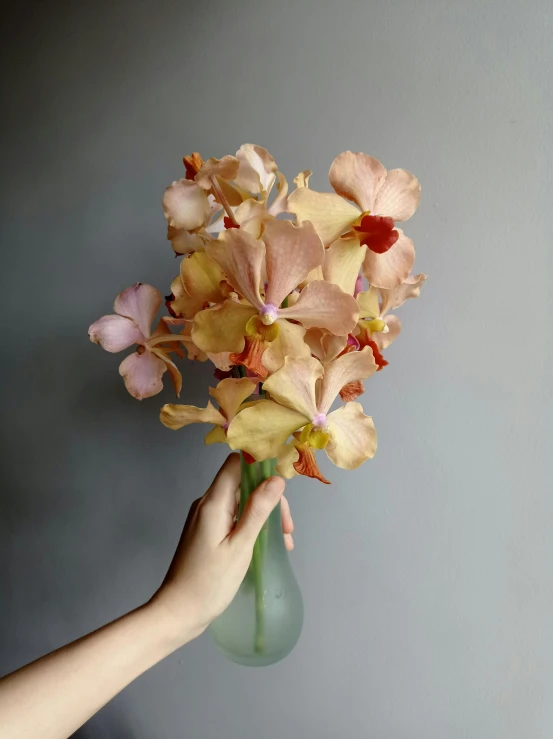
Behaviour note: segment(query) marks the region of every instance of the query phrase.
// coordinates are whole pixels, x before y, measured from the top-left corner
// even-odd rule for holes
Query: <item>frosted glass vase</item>
[[[284,541],[279,504],[273,511],[256,541],[250,566],[243,582],[233,601],[222,615],[214,621],[210,628],[215,643],[230,660],[246,666],[265,666],[275,663],[287,656],[296,644],[301,632],[303,621],[303,603],[300,589],[293,573]],[[241,494],[239,516],[242,511],[250,494],[264,480],[274,474],[276,459],[248,464],[242,455]]]

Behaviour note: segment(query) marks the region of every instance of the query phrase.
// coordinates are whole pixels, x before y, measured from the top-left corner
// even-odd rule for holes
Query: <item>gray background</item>
[[[149,598],[166,569],[191,500],[204,490],[225,451],[205,448],[197,426],[173,434],[156,421],[159,407],[172,393],[139,403],[127,395],[116,370],[120,360],[88,342],[87,327],[108,311],[117,292],[140,279],[166,291],[176,270],[159,201],[166,185],[182,175],[181,156],[196,148],[205,156],[233,153],[245,140],[267,146],[290,181],[303,167],[314,169],[314,188],[328,189],[326,175],[332,156],[348,148],[374,154],[388,166],[410,168],[423,182],[422,206],[407,228],[418,249],[417,267],[431,275],[422,297],[401,310],[405,333],[388,352],[390,367],[371,380],[364,402],[378,429],[380,446],[376,459],[350,475],[321,464],[333,487],[297,480],[288,486],[298,533],[293,562],[307,602],[304,633],[295,652],[280,665],[257,672],[226,663],[205,636],[142,676],[77,733],[81,739],[249,739],[290,737],[404,739],[544,739],[553,736],[552,454],[551,183],[552,150],[551,37],[553,14],[550,2],[404,1],[116,2],[14,3],[5,19],[2,181],[2,377],[1,668],[5,673],[122,614]],[[204,404],[210,376],[205,365],[187,366],[183,402]]]

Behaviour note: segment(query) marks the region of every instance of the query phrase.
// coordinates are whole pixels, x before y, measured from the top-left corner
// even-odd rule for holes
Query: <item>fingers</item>
[[[292,534],[294,530],[294,525],[288,501],[286,497],[282,495],[281,502],[281,511],[283,534]]]
[[[284,540],[287,551],[292,551],[294,547],[294,543],[292,533],[294,530],[294,525],[289,504],[287,499],[284,495],[281,499],[281,509],[282,527],[284,536]]]
[[[279,477],[270,477],[255,489],[249,498],[242,515],[233,534],[233,539],[253,548],[255,541],[268,517],[282,497],[285,486],[284,480]]]
[[[209,501],[222,505],[233,516],[236,508],[236,493],[240,485],[240,458],[238,454],[230,454],[221,467],[204,497],[206,503]]]

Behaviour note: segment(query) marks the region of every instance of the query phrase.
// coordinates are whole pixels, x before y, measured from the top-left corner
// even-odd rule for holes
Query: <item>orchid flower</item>
[[[209,388],[210,395],[215,398],[219,406],[218,411],[210,401],[204,409],[189,405],[167,404],[162,407],[160,414],[160,419],[163,424],[172,430],[176,430],[193,423],[206,423],[213,424],[214,428],[205,436],[205,443],[210,444],[218,442],[227,443],[226,432],[230,424],[235,417],[241,405],[254,391],[257,381],[246,378],[227,378],[220,381],[216,388]]]
[[[197,152],[184,158],[186,177],[173,183],[166,189],[163,199],[164,214],[168,222],[168,237],[176,254],[186,254],[203,249],[206,243],[225,227],[235,228],[240,227],[256,236],[260,234],[262,223],[265,218],[271,218],[286,210],[288,186],[284,177],[277,169],[275,161],[266,149],[252,144],[244,144],[234,156],[226,156],[221,159],[210,158],[205,163]],[[268,206],[268,198],[276,181],[278,193],[272,204]]]
[[[422,284],[426,279],[426,275],[421,273],[407,278],[402,284],[397,287],[388,290],[372,286],[368,291],[359,293],[357,297],[360,316],[356,337],[362,346],[370,346],[373,350],[379,369],[388,364],[381,353],[397,338],[401,330],[401,323],[397,316],[388,313],[401,306],[407,299],[419,296]]]
[[[377,369],[370,348],[366,347],[362,351],[347,353],[335,359],[325,367],[314,357],[295,358],[287,356],[284,366],[269,377],[263,387],[270,397],[242,410],[231,423],[226,434],[231,448],[245,451],[258,461],[278,456],[284,452],[288,437],[302,429],[300,435],[292,443],[297,453],[297,459],[293,466],[296,471],[321,479],[313,454],[313,449],[325,449],[328,456],[337,466],[347,469],[355,469],[374,454],[376,449],[376,434],[372,419],[364,414],[360,403],[348,403],[334,412],[329,411],[341,388],[350,382],[370,377]]]
[[[407,278],[413,265],[415,255],[413,243],[401,230],[395,228],[395,222],[405,221],[414,214],[420,198],[420,186],[415,176],[403,169],[387,170],[378,160],[365,154],[346,151],[335,158],[330,168],[329,180],[336,193],[321,193],[311,190],[300,180],[300,185],[288,198],[288,210],[296,215],[299,222],[311,221],[325,244],[331,244],[345,234],[367,247],[364,263],[364,274],[372,285],[384,288],[393,288]]]
[[[177,396],[181,393],[182,379],[180,372],[168,355],[182,339],[177,335],[169,333],[163,328],[165,323],[161,320],[155,331],[151,333],[151,326],[162,302],[162,297],[158,290],[147,284],[138,283],[118,294],[114,304],[115,314],[104,316],[91,325],[88,332],[91,341],[100,344],[106,351],[116,353],[128,348],[134,344],[138,344],[138,350],[124,359],[120,365],[119,372],[123,378],[128,392],[134,397],[140,400],[155,395],[163,389],[162,376],[168,370],[172,379]],[[168,348],[165,344],[172,344],[174,348]]]
[[[222,268],[227,280],[243,299],[239,302],[227,299],[221,305],[201,311],[195,317],[192,337],[197,346],[205,352],[230,351],[233,362],[246,366],[264,379],[268,372],[261,360],[268,343],[274,341],[285,328],[282,321],[295,320],[305,327],[318,326],[336,334],[348,334],[357,323],[358,307],[354,298],[336,285],[321,280],[308,283],[292,306],[281,306],[297,285],[303,282],[311,271],[322,264],[324,257],[324,248],[312,225],[304,222],[299,228],[289,221],[271,220],[265,223],[262,242],[242,230],[230,229],[206,247],[206,253]],[[287,330],[288,343],[298,344],[301,339],[300,333]],[[264,267],[267,280],[263,296],[260,289]]]

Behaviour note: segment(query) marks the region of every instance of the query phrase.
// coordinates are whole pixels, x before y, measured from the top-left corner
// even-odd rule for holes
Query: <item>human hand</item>
[[[239,521],[235,521],[240,481],[240,460],[238,454],[231,454],[224,463],[207,492],[192,504],[180,541],[164,582],[150,603],[168,616],[177,641],[183,643],[199,635],[231,602],[245,576],[252,557],[254,543],[270,513],[281,499],[284,542],[289,551],[293,548],[292,532],[293,524],[288,503],[283,496],[285,481],[279,477],[270,477],[253,492]]]

